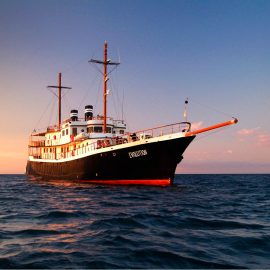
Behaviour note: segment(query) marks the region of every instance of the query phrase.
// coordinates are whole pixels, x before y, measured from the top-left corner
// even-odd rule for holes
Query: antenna
[[[184,114],[185,122],[187,122],[187,109],[188,103],[188,99],[187,97],[185,101]]]

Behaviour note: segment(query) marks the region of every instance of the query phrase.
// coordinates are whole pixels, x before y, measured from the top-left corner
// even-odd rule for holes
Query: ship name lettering
[[[147,151],[145,148],[144,150],[140,150],[132,152],[130,152],[128,153],[130,158],[134,158],[147,155]]]

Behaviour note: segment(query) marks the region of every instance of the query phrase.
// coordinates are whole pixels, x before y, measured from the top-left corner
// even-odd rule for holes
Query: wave
[[[57,185],[49,183],[43,184],[26,180],[24,176],[0,176],[0,256],[0,268],[74,268],[78,269],[101,268],[159,268],[202,268],[206,269],[219,268],[270,268],[270,228],[269,223],[270,175],[229,176],[219,175],[176,175],[176,186],[163,188],[147,187],[116,187],[81,185]]]
[[[37,216],[38,219],[58,219],[75,218],[81,218],[89,216],[84,212],[78,211],[71,211],[73,212],[65,211],[51,211],[51,212]]]
[[[59,231],[53,230],[34,229],[33,229],[26,229],[17,231],[13,232],[10,232],[10,234],[14,236],[27,237],[32,237],[48,235],[55,235],[60,233]]]

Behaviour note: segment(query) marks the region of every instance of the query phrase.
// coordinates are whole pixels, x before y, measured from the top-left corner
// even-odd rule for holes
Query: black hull
[[[148,143],[117,149],[95,154],[65,162],[50,162],[28,161],[26,171],[27,175],[41,178],[45,180],[66,180],[85,181],[94,183],[111,184],[155,184],[159,185],[172,184],[177,164],[183,159],[182,154],[194,138],[194,136],[184,137],[162,141]]]

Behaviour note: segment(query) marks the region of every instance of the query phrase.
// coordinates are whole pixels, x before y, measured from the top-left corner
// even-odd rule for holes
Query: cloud
[[[255,127],[257,128],[249,129],[242,129],[237,132],[238,135],[243,136],[250,136],[256,134],[260,128],[261,127]]]
[[[198,130],[198,129],[202,128],[203,123],[201,120],[200,122],[196,122],[192,123],[191,127],[193,128],[191,128],[194,132],[194,130]]]
[[[257,140],[260,145],[265,146],[270,146],[270,133],[261,133],[257,135]]]
[[[262,128],[258,127],[255,127],[257,128],[247,129],[242,129],[237,132],[237,134],[239,138],[240,141],[254,140],[253,142],[257,143],[258,145],[266,147],[266,146],[270,146],[270,132],[266,132],[260,129]]]

